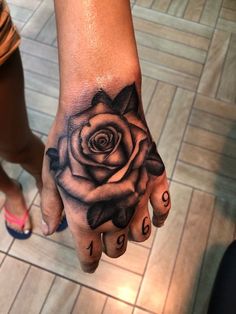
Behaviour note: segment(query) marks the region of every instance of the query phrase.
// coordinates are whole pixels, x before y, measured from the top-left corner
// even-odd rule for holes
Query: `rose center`
[[[116,143],[115,129],[114,131],[113,128],[105,128],[103,129],[98,131],[93,134],[90,138],[88,144],[90,150],[96,153],[101,152],[110,152],[115,147]]]

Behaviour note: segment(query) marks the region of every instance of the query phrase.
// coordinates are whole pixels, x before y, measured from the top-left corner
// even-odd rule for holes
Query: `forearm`
[[[56,0],[55,6],[57,25],[61,85],[60,92],[62,106],[72,102],[86,102],[86,99],[78,99],[101,88],[115,94],[122,88],[135,81],[138,88],[140,84],[140,71],[130,9],[129,0],[121,0],[112,2],[112,6],[110,0],[80,0],[60,1]]]

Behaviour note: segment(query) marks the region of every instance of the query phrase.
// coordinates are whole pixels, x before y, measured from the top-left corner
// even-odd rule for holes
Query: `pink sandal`
[[[25,223],[29,217],[29,210],[26,211],[22,218],[19,218],[14,215],[11,213],[4,207],[3,209],[4,211],[5,222],[6,228],[9,234],[13,237],[17,239],[23,240],[28,238],[31,236],[32,232],[32,230],[24,230]],[[7,225],[7,222],[13,224],[17,225],[20,227],[21,231],[18,231]]]

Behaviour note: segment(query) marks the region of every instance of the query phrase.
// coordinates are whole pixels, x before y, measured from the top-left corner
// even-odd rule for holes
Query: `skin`
[[[128,0],[115,1],[111,6],[109,0],[100,1],[96,0],[55,1],[56,18],[57,22],[60,71],[60,100],[57,115],[49,135],[46,149],[57,148],[59,139],[67,134],[68,124],[71,118],[79,113],[83,119],[84,111],[91,108],[91,102],[96,93],[101,89],[112,99],[127,86],[134,84],[138,97],[137,105],[138,115],[146,126],[141,100],[141,76],[131,16],[130,5]],[[125,252],[128,238],[139,242],[144,241],[150,236],[151,228],[151,223],[148,210],[148,199],[152,203],[154,212],[153,223],[158,227],[162,225],[170,208],[170,201],[168,192],[168,185],[165,171],[160,175],[149,174],[144,194],[140,197],[131,220],[122,228],[117,226],[110,220],[92,229],[88,222],[87,215],[90,205],[97,204],[96,200],[88,206],[90,193],[88,189],[86,201],[78,197],[73,197],[68,193],[69,185],[75,190],[75,185],[71,179],[62,180],[62,185],[57,179],[57,173],[50,166],[50,157],[46,154],[44,158],[43,173],[42,209],[44,221],[43,230],[45,235],[52,234],[58,226],[63,208],[65,209],[68,222],[75,241],[76,248],[82,269],[86,272],[94,272],[98,265],[103,250],[109,257],[118,257]],[[119,186],[125,190],[133,181],[129,178]],[[151,150],[151,135],[147,129],[148,139],[147,151]],[[112,175],[114,181],[118,181],[119,171]],[[116,198],[111,198],[111,205],[116,203]],[[82,187],[78,185],[78,194]],[[117,104],[122,107],[122,100]],[[124,200],[124,204],[128,202],[128,198]],[[100,197],[104,197],[103,190]]]
[[[42,189],[41,173],[44,150],[44,146],[40,139],[33,134],[29,127],[26,111],[24,92],[24,82],[22,64],[19,50],[17,49],[12,55],[4,64],[0,66],[0,153],[1,158],[12,163],[20,164],[24,169],[33,175],[36,181],[38,188]],[[20,218],[22,217],[27,209],[22,191],[18,183],[10,178],[8,176],[0,165],[0,190],[4,193],[6,198],[4,206],[9,212]],[[31,228],[31,224],[30,219],[27,219],[24,228],[25,232]],[[8,223],[8,225],[17,230],[21,231],[17,224]]]

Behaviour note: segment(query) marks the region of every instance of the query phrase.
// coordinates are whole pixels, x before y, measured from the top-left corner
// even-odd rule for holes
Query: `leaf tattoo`
[[[107,222],[112,221],[117,228],[123,228],[127,226],[135,212],[135,208],[141,197],[145,192],[147,183],[150,175],[159,176],[164,172],[165,168],[160,156],[157,152],[155,143],[152,141],[145,122],[139,112],[139,99],[134,83],[121,90],[113,100],[102,90],[98,91],[93,98],[88,108],[70,117],[68,124],[67,133],[58,139],[57,147],[49,148],[46,153],[50,160],[50,170],[53,171],[56,182],[66,195],[87,206],[87,221],[92,230]]]

